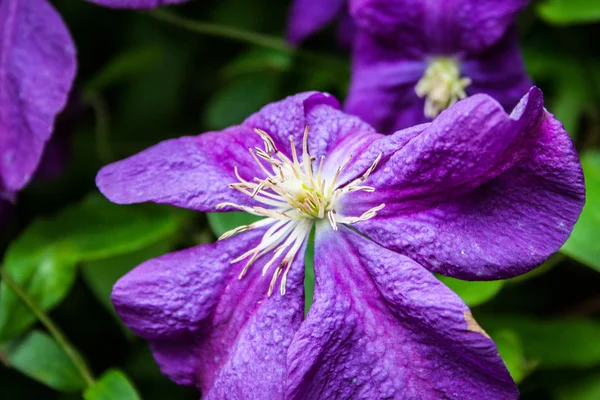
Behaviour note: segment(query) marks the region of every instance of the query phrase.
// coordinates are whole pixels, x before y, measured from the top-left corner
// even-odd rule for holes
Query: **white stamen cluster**
[[[251,197],[265,206],[244,206],[229,202],[218,204],[216,208],[232,207],[265,218],[252,224],[241,226],[225,233],[218,240],[223,240],[239,233],[261,227],[270,226],[257,246],[231,261],[232,264],[247,259],[248,260],[239,276],[240,280],[256,260],[267,253],[273,251],[271,258],[263,267],[262,275],[265,276],[270,267],[285,253],[283,258],[275,269],[269,286],[268,295],[272,294],[276,281],[281,275],[280,291],[283,296],[286,291],[287,276],[293,261],[310,231],[315,220],[327,218],[334,231],[338,229],[337,224],[351,224],[372,218],[384,207],[384,203],[367,211],[357,217],[340,215],[336,210],[337,201],[343,196],[356,191],[374,192],[374,187],[361,185],[376,167],[381,157],[381,153],[371,166],[360,176],[342,187],[338,187],[336,182],[341,172],[350,160],[351,156],[339,166],[333,176],[327,177],[323,174],[324,155],[320,158],[316,174],[312,166],[317,159],[310,155],[308,149],[308,127],[305,128],[303,139],[301,162],[298,156],[293,137],[290,135],[291,159],[278,150],[272,138],[265,132],[259,129],[254,130],[264,141],[264,149],[259,148],[249,149],[250,153],[266,177],[262,178],[257,177],[251,182],[243,179],[235,166],[234,171],[239,181],[228,186]]]
[[[434,118],[440,113],[458,101],[466,97],[465,88],[471,84],[471,79],[467,77],[461,78],[459,65],[456,59],[445,57],[439,57],[432,60],[425,72],[424,76],[420,79],[415,88],[417,95],[421,98],[425,97],[424,115],[430,118]]]

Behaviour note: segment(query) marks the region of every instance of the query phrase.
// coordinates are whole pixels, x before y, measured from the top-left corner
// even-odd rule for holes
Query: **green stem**
[[[14,291],[17,295],[29,308],[49,331],[59,345],[72,361],[89,388],[96,382],[93,375],[83,358],[75,348],[69,341],[61,330],[24,290],[8,275],[4,269],[0,269],[0,276],[10,289]]]
[[[179,16],[171,12],[161,9],[157,9],[146,14],[156,19],[190,31],[211,36],[225,38],[258,46],[268,48],[295,55],[308,61],[324,64],[348,70],[348,66],[345,61],[334,57],[327,56],[291,46],[283,39],[237,28],[190,20]]]
[[[99,158],[105,165],[115,160],[110,144],[110,120],[108,108],[105,101],[100,96],[100,95],[94,92],[90,92],[85,94],[85,99],[91,107],[93,109],[96,121],[95,133],[97,153]]]

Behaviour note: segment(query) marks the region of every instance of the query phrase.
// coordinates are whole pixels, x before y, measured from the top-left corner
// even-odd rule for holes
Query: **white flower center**
[[[448,108],[459,100],[466,98],[465,88],[471,84],[471,79],[467,77],[461,78],[459,64],[455,58],[443,57],[437,57],[432,60],[425,72],[424,76],[420,79],[415,88],[417,95],[421,98],[425,97],[424,116],[431,118],[435,118],[442,111]]]
[[[240,177],[236,166],[234,170],[239,181],[228,186],[253,198],[264,206],[245,206],[227,202],[219,204],[215,208],[231,207],[266,218],[249,225],[244,225],[223,234],[218,240],[225,239],[239,233],[260,227],[270,226],[265,233],[259,245],[231,261],[233,263],[249,258],[239,277],[241,279],[256,260],[272,250],[273,255],[263,268],[263,277],[271,267],[285,253],[274,272],[268,292],[269,297],[278,278],[283,273],[280,286],[281,295],[285,294],[287,277],[291,264],[309,233],[315,220],[327,218],[333,229],[337,231],[337,224],[351,224],[372,218],[383,208],[383,204],[368,210],[359,216],[343,216],[335,209],[340,198],[356,191],[374,192],[374,188],[361,185],[376,167],[381,157],[381,153],[371,166],[359,177],[345,185],[340,186],[335,183],[341,172],[350,160],[351,156],[339,166],[333,176],[323,176],[324,155],[320,159],[317,171],[313,171],[313,163],[317,159],[308,153],[308,127],[305,128],[303,139],[303,149],[300,161],[298,157],[293,137],[290,135],[291,159],[278,150],[272,138],[265,132],[259,129],[253,130],[263,139],[265,150],[257,147],[249,150],[257,164],[264,173],[264,178],[255,177],[252,183]]]

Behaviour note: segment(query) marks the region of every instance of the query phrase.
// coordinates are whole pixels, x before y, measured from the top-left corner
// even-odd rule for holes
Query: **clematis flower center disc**
[[[258,246],[230,262],[235,263],[249,258],[239,277],[242,278],[255,260],[269,252],[274,252],[271,258],[263,268],[263,277],[275,262],[279,260],[279,266],[275,269],[268,294],[272,295],[273,286],[282,272],[281,295],[285,294],[285,286],[288,272],[294,259],[309,233],[315,220],[327,220],[335,231],[339,223],[351,224],[373,218],[385,205],[383,204],[368,210],[359,216],[349,216],[341,215],[336,208],[340,198],[356,191],[374,192],[375,188],[361,185],[375,169],[381,157],[381,153],[370,167],[359,177],[344,185],[338,185],[337,180],[341,172],[351,159],[351,155],[329,176],[324,173],[323,168],[325,157],[321,156],[318,163],[308,150],[308,126],[303,134],[302,155],[298,155],[293,137],[290,136],[291,158],[278,149],[269,134],[259,129],[253,130],[264,141],[264,149],[256,147],[249,150],[264,176],[248,181],[241,177],[236,166],[233,170],[239,181],[228,186],[251,197],[265,206],[246,206],[228,202],[216,205],[217,209],[231,207],[265,218],[253,224],[241,226],[225,233],[218,240],[223,240],[236,234],[256,228],[269,226]]]
[[[471,79],[467,77],[461,77],[459,63],[455,58],[449,57],[437,57],[432,59],[424,74],[415,87],[415,91],[420,98],[425,98],[424,115],[430,118],[435,118],[438,114],[458,101],[466,97],[465,89],[471,84]]]

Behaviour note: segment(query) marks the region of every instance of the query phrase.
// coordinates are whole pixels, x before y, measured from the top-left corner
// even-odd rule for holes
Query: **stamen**
[[[264,142],[264,150],[260,148],[249,149],[250,154],[264,175],[249,181],[242,178],[236,166],[233,171],[238,181],[229,185],[232,189],[237,190],[265,206],[250,206],[227,202],[217,204],[216,209],[229,207],[266,218],[251,224],[238,227],[223,234],[218,240],[223,240],[244,232],[258,228],[269,226],[258,245],[230,261],[231,265],[247,259],[238,279],[243,278],[251,266],[269,252],[271,257],[262,266],[262,276],[281,259],[272,276],[267,295],[271,296],[277,281],[281,276],[280,293],[285,295],[288,274],[299,251],[309,234],[315,219],[327,218],[333,230],[338,230],[338,224],[353,224],[373,217],[384,205],[372,208],[357,217],[338,214],[336,210],[340,198],[356,191],[373,192],[376,188],[362,184],[376,168],[382,157],[381,153],[367,170],[357,178],[343,186],[337,185],[337,179],[353,157],[348,157],[336,170],[334,176],[326,179],[322,176],[326,157],[321,156],[316,174],[313,169],[313,163],[317,158],[309,154],[308,141],[309,128],[305,127],[302,141],[302,154],[300,160],[295,144],[294,137],[290,134],[291,159],[277,149],[275,142],[264,130],[254,129]]]
[[[461,71],[457,60],[453,58],[443,57],[438,57],[431,61],[423,77],[420,79],[415,88],[416,94],[421,98],[425,98],[424,115],[430,118],[435,118],[438,114],[458,101],[466,97],[465,88],[471,84],[471,79],[466,77],[460,78]]]

